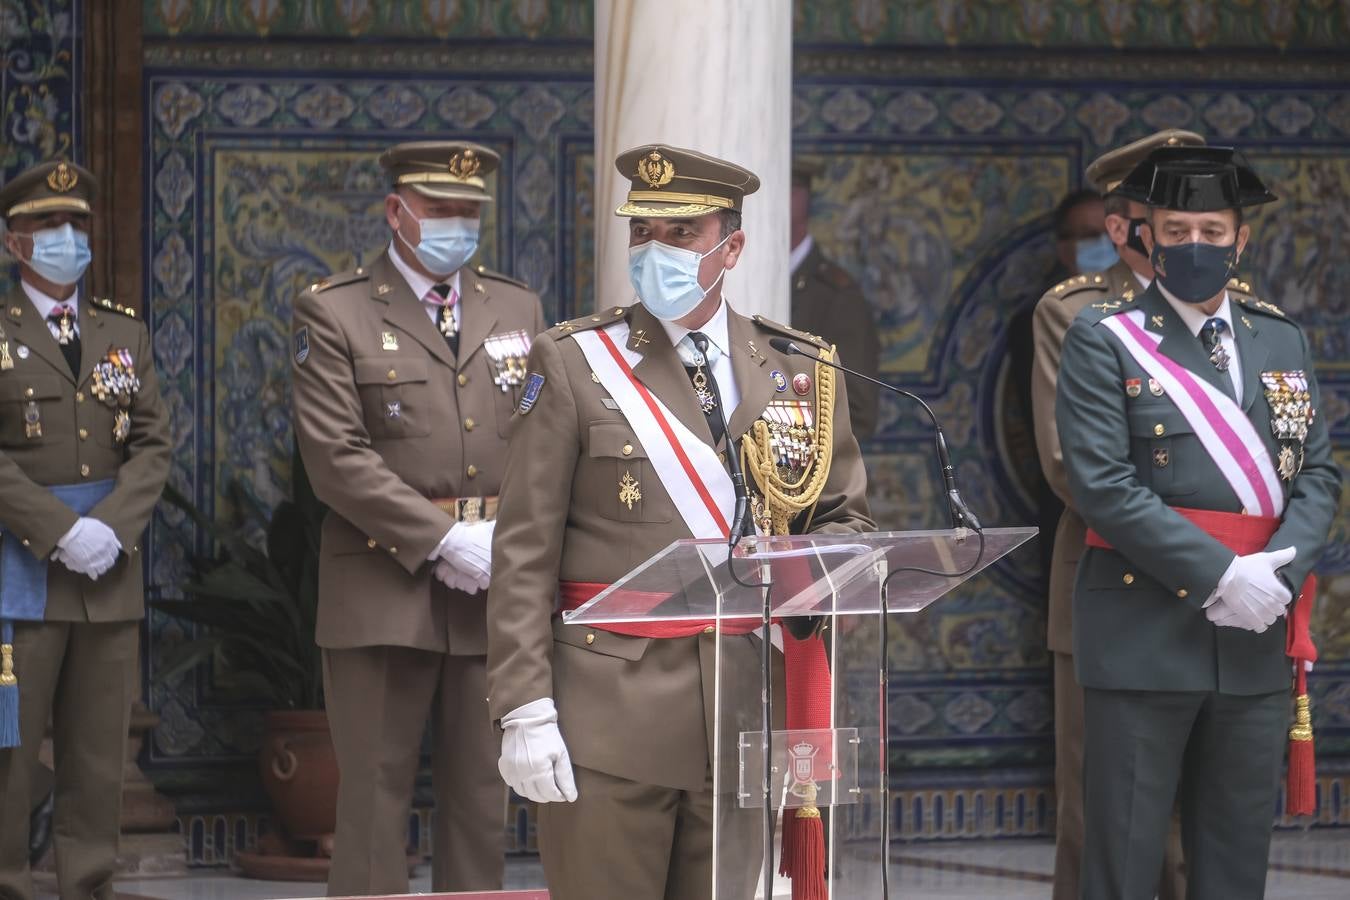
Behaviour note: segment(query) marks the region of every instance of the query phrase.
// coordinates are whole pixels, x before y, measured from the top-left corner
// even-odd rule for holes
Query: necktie
[[[1218,371],[1224,372],[1228,370],[1231,360],[1230,356],[1222,344],[1221,337],[1228,330],[1227,322],[1221,318],[1216,317],[1206,320],[1200,331],[1200,336],[1202,343],[1209,354],[1210,361]]]
[[[454,308],[458,299],[458,294],[446,282],[433,285],[427,297],[428,302],[432,302],[440,307],[438,318],[438,327],[444,337],[451,352],[457,356],[459,334],[454,315]]]
[[[725,437],[725,425],[720,392],[711,368],[718,350],[702,332],[692,332],[686,337],[698,352],[694,364],[685,366],[688,372],[701,408],[705,415],[715,447],[721,445]]]
[[[78,375],[81,355],[80,339],[76,330],[74,310],[64,304],[58,304],[49,313],[46,320],[50,331],[59,344],[73,375]]]

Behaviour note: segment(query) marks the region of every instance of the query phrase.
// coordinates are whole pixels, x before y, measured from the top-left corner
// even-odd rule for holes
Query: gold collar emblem
[[[473,150],[467,149],[459,153],[453,154],[448,163],[448,170],[451,175],[459,179],[466,180],[475,176],[481,168],[482,163]]]
[[[62,162],[48,174],[46,181],[51,189],[59,193],[64,193],[73,189],[78,184],[78,175],[64,162]]]
[[[672,162],[666,159],[657,151],[653,151],[638,163],[638,177],[649,186],[656,189],[662,188],[673,180],[675,173],[675,168]]]

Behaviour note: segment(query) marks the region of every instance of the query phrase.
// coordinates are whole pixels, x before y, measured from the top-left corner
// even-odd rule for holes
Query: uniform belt
[[[470,497],[431,498],[431,502],[457,522],[469,523],[496,518],[498,509],[498,496]]]
[[[1310,710],[1304,661],[1316,661],[1317,652],[1310,635],[1310,620],[1316,585],[1315,575],[1309,574],[1287,610],[1286,655],[1294,660],[1296,713],[1295,724],[1290,730],[1289,761],[1286,788],[1285,812],[1289,815],[1312,815],[1316,808],[1316,791]],[[1171,507],[1179,514],[1237,554],[1242,555],[1263,551],[1280,526],[1281,518],[1272,516],[1257,516],[1208,510]],[[1089,528],[1086,538],[1086,546],[1102,549],[1114,549],[1101,535]]]
[[[718,622],[709,619],[661,622],[645,621],[595,624],[590,627],[624,636],[662,639],[686,637],[719,630]],[[561,603],[559,612],[569,612],[577,609],[610,586],[610,584],[567,581],[559,583]],[[672,595],[657,592],[626,591],[623,596],[631,612],[641,614],[649,612]],[[751,633],[761,626],[759,616],[721,620],[720,629],[723,634],[740,635]]]

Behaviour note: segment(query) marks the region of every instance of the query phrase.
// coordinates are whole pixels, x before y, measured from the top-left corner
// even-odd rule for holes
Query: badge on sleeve
[[[527,375],[524,388],[518,406],[518,411],[521,416],[528,414],[535,404],[545,383],[545,376],[532,372]]]
[[[297,365],[303,364],[309,355],[308,326],[303,326],[295,332],[293,337],[294,347],[294,358]]]

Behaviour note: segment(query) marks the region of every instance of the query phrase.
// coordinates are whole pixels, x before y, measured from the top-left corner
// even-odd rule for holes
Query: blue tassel
[[[20,745],[19,705],[19,695],[17,679],[13,671],[13,624],[6,619],[0,626],[0,749],[16,747]]]

